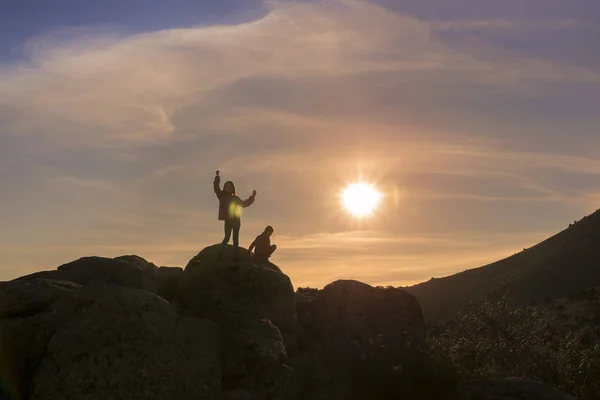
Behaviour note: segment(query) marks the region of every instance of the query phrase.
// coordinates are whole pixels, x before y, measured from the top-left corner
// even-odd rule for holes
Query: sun
[[[382,194],[375,189],[372,185],[364,182],[358,182],[350,185],[344,189],[341,196],[343,205],[350,213],[357,217],[363,217],[372,214],[379,204],[382,197]]]

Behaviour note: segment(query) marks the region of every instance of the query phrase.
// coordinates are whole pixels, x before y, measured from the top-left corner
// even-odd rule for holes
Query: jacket
[[[241,208],[245,208],[253,204],[255,198],[252,196],[245,200],[240,199],[237,195],[231,195],[220,189],[219,185],[220,181],[219,179],[215,179],[213,183],[215,193],[219,201],[219,206],[218,219],[224,221],[231,221],[240,220],[241,214]]]

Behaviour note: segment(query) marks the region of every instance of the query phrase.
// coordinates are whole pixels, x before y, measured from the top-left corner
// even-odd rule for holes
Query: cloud
[[[44,134],[70,143],[101,144],[143,141],[168,140],[177,129],[171,118],[186,105],[209,101],[213,92],[246,79],[262,77],[293,80],[321,77],[352,80],[354,74],[394,73],[415,74],[421,83],[432,74],[442,73],[448,79],[469,80],[470,84],[506,85],[529,84],[526,80],[576,81],[599,84],[600,75],[591,71],[555,65],[539,60],[508,56],[503,60],[479,58],[476,54],[456,53],[436,39],[429,24],[412,17],[395,14],[371,4],[355,1],[335,1],[329,7],[300,3],[273,3],[271,10],[263,19],[239,25],[176,29],[126,36],[80,34],[66,41],[61,34],[58,39],[42,38],[27,46],[30,62],[4,67],[0,72],[3,103],[17,114],[7,122],[17,134],[41,134],[39,127],[44,126]]]
[[[30,270],[87,254],[113,255],[136,252],[159,264],[182,265],[202,247],[220,240],[222,227],[215,217],[215,199],[210,187],[215,168],[234,179],[242,196],[258,189],[258,202],[244,216],[243,241],[250,239],[267,224],[275,224],[282,245],[279,259],[300,282],[320,284],[336,276],[355,275],[374,282],[424,279],[498,256],[499,249],[513,248],[521,238],[507,244],[491,232],[532,229],[524,221],[536,205],[539,229],[549,233],[597,200],[596,182],[600,170],[592,128],[598,121],[593,105],[599,90],[600,76],[594,69],[540,59],[497,47],[457,46],[443,32],[461,29],[511,30],[518,23],[501,19],[434,22],[360,1],[334,1],[317,3],[273,2],[263,18],[238,24],[173,29],[129,35],[80,30],[35,38],[26,47],[27,61],[0,65],[0,180],[1,239],[12,263],[10,275],[21,268]],[[389,199],[374,220],[358,223],[340,210],[337,195],[342,184],[362,177],[377,184]],[[474,230],[491,239],[486,246],[466,233]],[[50,254],[47,260],[29,254],[32,246]],[[557,141],[567,127],[575,139]],[[586,182],[575,186],[573,176],[587,176]],[[535,29],[554,29],[539,22]],[[589,102],[581,101],[582,86]],[[579,29],[564,22],[562,29]]]
[[[580,19],[571,18],[560,20],[521,20],[499,19],[473,20],[449,20],[432,22],[432,27],[434,31],[442,33],[447,32],[481,31],[506,34],[522,34],[533,31],[546,31],[570,29],[586,29],[592,27],[585,21]]]

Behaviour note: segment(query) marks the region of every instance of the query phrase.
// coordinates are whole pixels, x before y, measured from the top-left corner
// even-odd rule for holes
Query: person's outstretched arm
[[[215,193],[218,198],[220,198],[222,194],[222,190],[220,188],[220,177],[217,175],[214,180],[213,183],[213,188]]]
[[[245,208],[246,207],[248,207],[254,203],[256,194],[256,190],[254,190],[252,194],[248,199],[241,201],[240,205]]]

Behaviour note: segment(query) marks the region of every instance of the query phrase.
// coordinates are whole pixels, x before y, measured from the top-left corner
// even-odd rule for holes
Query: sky
[[[274,225],[277,250],[272,259],[299,286],[321,287],[337,279],[357,279],[373,285],[408,285],[470,269],[509,256],[544,239],[600,207],[600,7],[598,0],[337,0],[285,1],[235,0],[106,0],[0,0],[0,281],[52,268],[83,256],[137,254],[158,265],[183,266],[204,247],[220,242],[223,234],[212,184],[215,170],[234,181],[242,198],[257,190],[256,202],[242,214],[241,245],[246,246],[268,225]],[[370,218],[357,219],[341,208],[339,194],[348,183],[362,180],[374,184],[384,195],[381,205]]]

